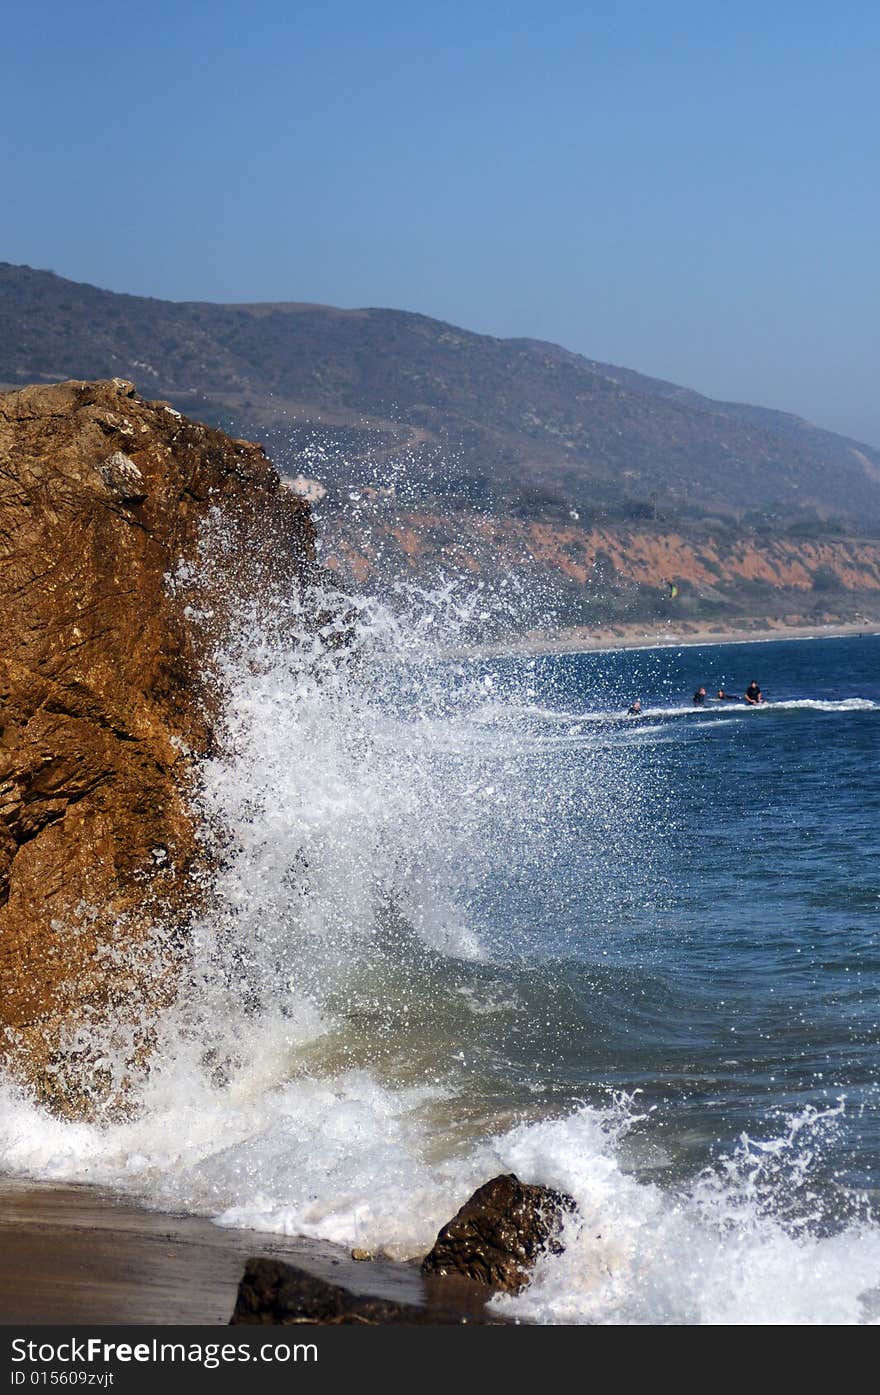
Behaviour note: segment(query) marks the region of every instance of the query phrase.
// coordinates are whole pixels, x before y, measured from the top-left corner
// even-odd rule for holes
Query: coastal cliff
[[[661,521],[632,525],[483,516],[440,510],[403,510],[384,499],[366,499],[353,520],[343,513],[322,515],[321,530],[326,565],[353,587],[459,574],[491,589],[516,578],[521,597],[534,599],[553,614],[552,635],[567,627],[595,633],[606,627],[622,635],[628,625],[643,634],[665,624],[685,627],[702,624],[741,631],[788,626],[875,625],[880,617],[880,540],[850,536],[759,535],[724,526],[677,529]],[[531,624],[527,614],[519,622],[520,634],[547,622],[539,613]]]
[[[145,402],[125,380],[28,388],[0,397],[0,835],[0,1051],[5,1066],[59,1113],[84,1116],[118,1104],[120,1074],[137,1066],[149,1053],[155,1011],[174,997],[186,957],[187,927],[197,901],[200,854],[197,820],[186,794],[192,761],[212,746],[211,696],[201,677],[208,640],[168,581],[183,566],[196,562],[202,523],[216,511],[238,543],[280,584],[303,585],[314,562],[314,535],[307,504],[281,487],[261,448],[188,421],[166,404]],[[236,586],[228,579],[229,590],[212,598],[220,618]]]

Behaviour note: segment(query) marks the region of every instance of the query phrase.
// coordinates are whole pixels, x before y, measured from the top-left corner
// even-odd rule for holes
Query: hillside
[[[552,344],[480,336],[422,316],[381,309],[342,310],[316,305],[221,305],[167,302],[104,291],[44,272],[0,263],[0,384],[110,376],[134,379],[146,396],[167,400],[191,416],[265,445],[281,471],[313,481],[323,558],[351,584],[379,588],[399,580],[476,577],[499,599],[488,609],[514,631],[666,623],[872,623],[880,618],[880,452],[786,414],[752,406],[710,401],[687,389],[587,359]]]
[[[573,507],[583,518],[676,521],[705,517],[778,529],[811,522],[874,531],[880,528],[880,451],[817,428],[786,413],[705,399],[694,392],[528,339],[503,340],[472,333],[417,314],[377,309],[344,310],[300,304],[226,305],[169,302],[112,293],[28,268],[0,264],[0,382],[10,385],[70,378],[121,376],[197,417],[267,443],[281,469],[319,476],[332,495],[355,484],[395,477],[411,502],[440,497],[518,517],[566,517]]]

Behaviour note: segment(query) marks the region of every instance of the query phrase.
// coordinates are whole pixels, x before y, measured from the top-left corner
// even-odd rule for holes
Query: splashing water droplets
[[[201,564],[168,580],[212,644],[208,667],[215,726],[214,751],[198,763],[193,780],[207,863],[204,906],[194,924],[188,972],[177,1002],[163,1017],[152,1062],[132,1117],[100,1128],[51,1119],[9,1085],[1,1086],[3,1165],[33,1175],[99,1182],[132,1191],[155,1204],[209,1213],[222,1224],[317,1236],[399,1256],[421,1254],[473,1189],[501,1170],[573,1193],[580,1210],[565,1223],[565,1253],[542,1258],[529,1289],[499,1306],[541,1321],[860,1321],[880,1257],[877,1227],[860,1211],[834,1234],[823,1232],[812,1192],[813,1163],[845,1105],[792,1117],[777,1139],[750,1140],[690,1180],[664,1188],[626,1168],[627,1144],[651,1123],[635,1098],[619,1094],[609,1104],[586,1103],[592,1029],[618,988],[605,956],[618,928],[662,890],[662,833],[644,838],[640,811],[665,800],[648,746],[605,718],[548,702],[529,659],[502,665],[465,656],[489,609],[500,604],[517,631],[515,586],[487,590],[444,577],[433,587],[399,586],[382,598],[347,594],[317,570],[303,594],[279,591],[257,557],[239,556],[217,517],[204,535]],[[222,578],[238,573],[243,585],[223,616],[204,597],[223,594]],[[566,959],[577,951],[581,977],[567,977]],[[577,1088],[563,1074],[573,1059],[582,1073]],[[642,1009],[623,996],[623,1017]],[[545,949],[552,915],[555,947]]]

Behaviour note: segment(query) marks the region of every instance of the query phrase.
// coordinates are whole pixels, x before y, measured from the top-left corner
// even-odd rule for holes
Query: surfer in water
[[[641,703],[640,699],[635,699],[628,709],[627,715],[632,716],[640,716],[642,712]]]
[[[707,691],[704,686],[700,686],[693,695],[693,705],[704,705],[707,695]]]
[[[750,705],[758,705],[764,703],[765,699],[756,680],[752,680],[745,692],[744,697],[745,701]]]
[[[715,696],[717,701],[740,701],[740,695],[727,693],[723,688],[719,688]]]

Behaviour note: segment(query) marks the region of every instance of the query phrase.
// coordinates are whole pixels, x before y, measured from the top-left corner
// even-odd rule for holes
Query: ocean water
[[[211,1215],[219,1224],[320,1237],[402,1257],[421,1254],[474,1188],[501,1169],[572,1192],[578,1203],[561,1255],[543,1258],[523,1295],[495,1300],[507,1313],[546,1323],[876,1323],[880,1318],[880,867],[877,756],[880,727],[880,637],[515,658],[454,658],[457,642],[484,602],[452,586],[345,604],[345,650],[310,632],[295,597],[249,612],[213,667],[225,706],[223,754],[200,766],[197,796],[221,864],[196,933],[191,977],[162,1025],[158,1050],[132,1120],[96,1126],[55,1121],[8,1082],[0,1087],[0,1159],[8,1173],[112,1185],[152,1204]],[[698,684],[740,692],[755,677],[769,700],[764,708],[689,701]],[[645,715],[624,716],[636,696]]]

